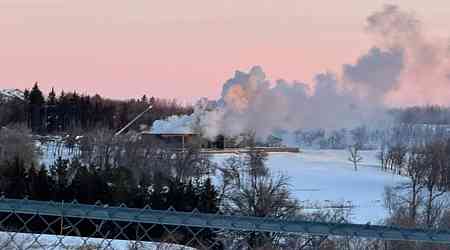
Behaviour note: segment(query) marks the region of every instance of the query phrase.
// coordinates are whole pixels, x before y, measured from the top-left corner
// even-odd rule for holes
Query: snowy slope
[[[308,208],[315,205],[322,207],[328,207],[337,204],[353,205],[351,218],[353,223],[365,223],[370,222],[374,224],[380,223],[386,217],[387,213],[383,205],[383,195],[385,186],[392,186],[407,181],[407,178],[380,171],[377,165],[376,155],[376,151],[367,151],[361,152],[364,158],[357,172],[353,169],[353,165],[348,160],[348,153],[344,150],[307,150],[300,153],[273,153],[269,154],[268,165],[272,172],[282,172],[290,178],[291,188],[295,196]],[[219,163],[231,155],[216,155],[212,158]]]
[[[4,90],[0,90],[0,100],[3,99],[12,99],[16,98],[17,99],[24,100],[24,95],[23,91],[22,91],[18,89],[2,89]]]

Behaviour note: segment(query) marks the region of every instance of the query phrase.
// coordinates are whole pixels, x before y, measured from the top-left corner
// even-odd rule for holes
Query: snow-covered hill
[[[18,99],[23,100],[24,100],[24,93],[22,90],[16,89],[0,89],[0,100]]]

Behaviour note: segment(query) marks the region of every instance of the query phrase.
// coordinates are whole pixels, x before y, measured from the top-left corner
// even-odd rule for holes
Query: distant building
[[[158,142],[160,142],[172,147],[180,148],[184,148],[189,144],[194,142],[194,140],[202,138],[198,134],[194,133],[179,133],[175,132],[169,133],[163,133],[148,131],[144,131],[140,133],[142,135],[144,140],[152,140]]]
[[[220,135],[213,141],[203,138],[200,134],[191,132],[162,132],[144,131],[140,133],[142,134],[144,140],[149,140],[162,143],[171,147],[180,148],[184,148],[188,145],[192,143],[199,143],[202,148],[206,148],[223,149],[225,148],[225,137]]]

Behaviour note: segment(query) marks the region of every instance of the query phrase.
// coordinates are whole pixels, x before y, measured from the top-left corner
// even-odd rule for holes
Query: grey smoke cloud
[[[389,47],[403,47],[403,44],[408,42],[417,40],[422,35],[422,25],[421,23],[414,13],[401,10],[397,5],[385,5],[382,10],[374,12],[372,15],[368,16],[366,20],[367,24],[366,29],[369,33],[375,34],[383,38],[380,40]]]
[[[393,48],[385,50],[375,47],[373,47],[367,54],[360,57],[354,65],[346,64],[343,67],[343,77],[345,82],[353,83],[354,88],[364,96],[368,98],[372,101],[383,101],[384,96],[391,91],[398,88],[401,74],[404,68],[404,53],[402,49],[397,48]]]
[[[386,5],[381,10],[374,13],[367,18],[367,23],[366,30],[375,38],[378,47],[382,48],[387,51],[394,50],[402,51],[404,61],[400,76],[398,80],[398,86],[386,94],[387,101],[396,105],[413,105],[432,104],[449,105],[450,95],[450,80],[447,76],[450,72],[450,55],[448,47],[449,39],[436,38],[425,32],[424,25],[414,13],[405,11],[394,5]]]

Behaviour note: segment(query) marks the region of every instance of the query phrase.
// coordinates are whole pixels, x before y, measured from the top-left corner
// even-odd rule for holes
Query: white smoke
[[[212,139],[220,134],[232,137],[247,133],[254,133],[258,139],[264,140],[275,131],[281,131],[292,132],[301,128],[315,128],[319,127],[329,129],[351,126],[364,120],[364,116],[368,110],[359,99],[353,96],[350,91],[339,88],[337,78],[331,73],[317,75],[315,82],[316,87],[313,91],[305,84],[298,82],[290,83],[280,79],[274,84],[268,81],[261,67],[255,65],[248,73],[237,71],[234,76],[224,84],[221,98],[216,101],[208,101],[203,99],[196,105],[194,113],[189,117],[181,116],[178,120],[172,117],[165,121],[159,121],[153,126],[152,131],[169,132],[161,127],[168,128],[179,125],[185,128],[190,126],[192,132],[199,132],[208,138]]]
[[[348,128],[383,119],[386,105],[393,104],[449,104],[450,91],[449,48],[428,39],[423,32],[420,23],[413,14],[401,11],[397,6],[388,5],[367,18],[367,31],[375,37],[376,45],[365,54],[358,58],[355,64],[344,64],[340,75],[330,72],[318,74],[310,85],[301,82],[280,80],[273,83],[269,81],[261,67],[255,66],[247,72],[236,71],[233,77],[224,83],[220,99],[213,101],[203,99],[196,105],[195,112],[189,117],[182,116],[178,119],[173,117],[166,121],[156,123],[151,130],[157,131],[159,127],[169,127],[179,125],[193,132],[198,132],[211,139],[220,134],[233,137],[244,133],[253,132],[258,139],[263,139],[277,131],[292,132],[299,129],[318,128],[329,129]]]
[[[152,127],[151,132],[157,134],[189,134],[193,132],[192,129],[193,124],[192,121],[192,117],[187,115],[177,116],[173,115],[175,116],[171,116],[165,120],[158,120],[153,123]]]
[[[424,26],[414,13],[403,11],[398,6],[392,5],[387,5],[380,11],[376,12],[367,18],[367,30],[376,40],[378,46],[384,49],[402,51],[403,55],[403,68],[394,88],[386,96],[386,102],[397,105],[417,105],[430,104],[449,105],[450,95],[450,81],[449,77],[450,71],[450,54],[449,39],[436,38],[425,32]]]

